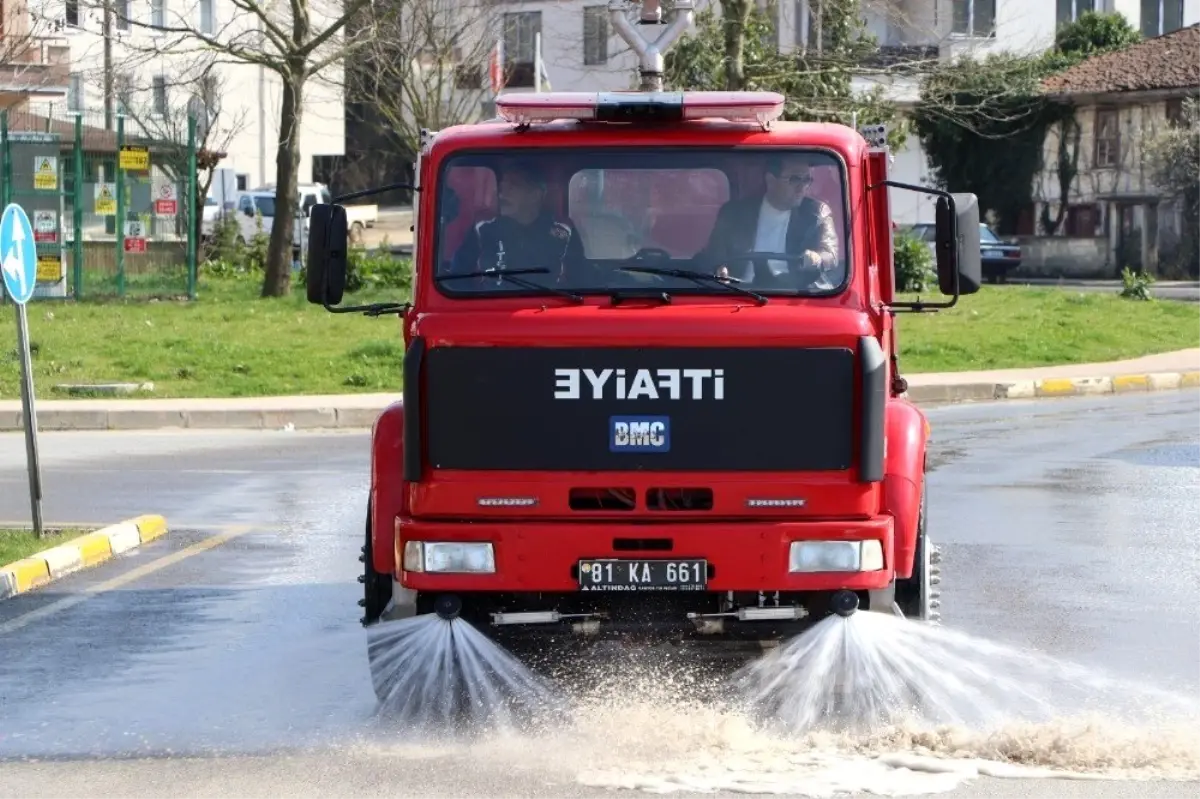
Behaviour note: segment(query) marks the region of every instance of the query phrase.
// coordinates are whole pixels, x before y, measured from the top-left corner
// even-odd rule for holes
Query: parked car
[[[1021,262],[1021,251],[1019,245],[1003,242],[987,224],[980,223],[980,241],[983,278],[990,283],[1006,283],[1007,272],[1020,266]],[[912,227],[912,233],[927,242],[932,251],[934,247],[935,227],[932,223],[918,223]]]
[[[276,212],[276,194],[273,189],[265,191],[250,191],[241,193],[238,199],[237,218],[239,225],[239,233],[238,240],[243,243],[250,243],[259,230],[257,216],[262,215],[262,234],[270,236]],[[293,259],[299,259],[306,248],[306,241],[309,223],[307,218],[301,209],[297,209],[293,232]]]
[[[348,232],[351,243],[360,243],[366,228],[374,228],[378,219],[378,205],[347,205],[344,206],[347,218]],[[316,204],[328,204],[333,201],[327,185],[319,183],[302,184],[298,187],[300,208],[306,220],[312,206]],[[264,192],[274,194],[274,184],[267,184],[251,190],[256,193]]]

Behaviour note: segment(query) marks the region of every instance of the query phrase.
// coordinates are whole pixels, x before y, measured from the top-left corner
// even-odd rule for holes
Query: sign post
[[[33,296],[37,278],[38,263],[34,233],[26,212],[18,204],[8,204],[0,218],[0,268],[6,293],[12,298],[16,307],[18,350],[20,361],[22,406],[27,455],[27,466],[33,526],[39,538],[43,535],[40,470],[38,457],[35,401],[26,309],[26,304]]]

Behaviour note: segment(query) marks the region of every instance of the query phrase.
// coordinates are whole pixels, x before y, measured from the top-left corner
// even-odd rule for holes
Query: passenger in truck
[[[706,245],[696,256],[698,261],[716,266],[718,275],[737,277],[746,284],[759,288],[833,289],[842,282],[843,272],[838,254],[837,234],[830,205],[808,193],[813,180],[808,160],[801,154],[768,156],[764,178],[766,191],[756,196],[732,199],[721,207]],[[804,256],[803,260],[784,261],[771,259],[737,260],[734,256],[749,252],[765,252]]]
[[[549,268],[554,278],[586,268],[581,238],[573,226],[556,220],[545,207],[547,185],[545,178],[534,164],[518,161],[503,167],[497,183],[498,216],[478,222],[467,234],[455,255],[450,272],[459,274],[491,269],[514,269]]]

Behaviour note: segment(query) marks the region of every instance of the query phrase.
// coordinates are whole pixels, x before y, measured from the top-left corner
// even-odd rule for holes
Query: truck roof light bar
[[[524,126],[534,123],[566,119],[606,122],[625,122],[646,121],[669,122],[714,118],[736,121],[749,121],[765,127],[782,115],[785,103],[783,95],[773,92],[696,91],[692,92],[602,92],[520,93],[501,95],[496,102],[497,114],[506,121]]]

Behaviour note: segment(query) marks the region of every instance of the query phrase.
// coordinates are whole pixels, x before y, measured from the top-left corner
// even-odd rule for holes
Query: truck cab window
[[[813,150],[731,151],[596,148],[532,152],[515,160],[510,152],[464,154],[447,159],[439,171],[439,195],[454,194],[455,214],[439,213],[437,275],[444,276],[494,269],[547,269],[546,273],[528,277],[547,287],[586,295],[649,287],[675,294],[729,293],[719,285],[706,285],[686,278],[627,271],[632,264],[732,276],[752,291],[787,296],[823,296],[842,291],[848,276],[848,241],[845,228],[846,180],[841,162],[830,154]],[[477,277],[438,280],[438,291],[460,298],[531,293],[529,285]]]

